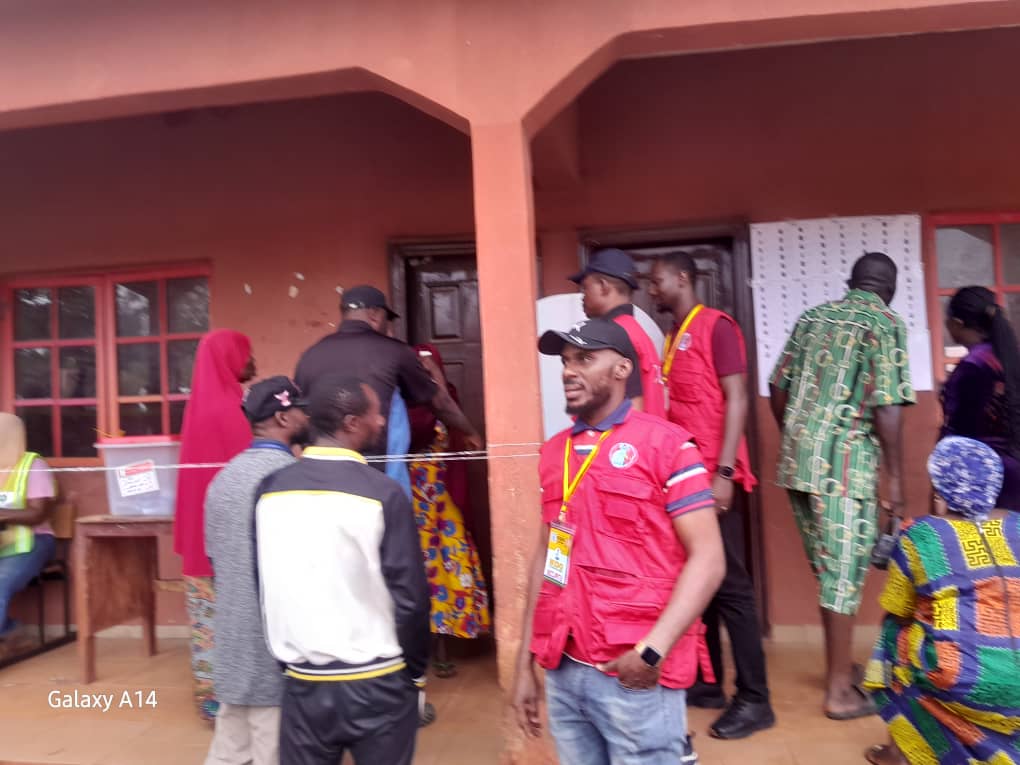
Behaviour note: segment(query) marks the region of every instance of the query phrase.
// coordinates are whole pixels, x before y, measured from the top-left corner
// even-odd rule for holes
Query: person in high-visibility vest
[[[53,557],[55,550],[53,530],[48,524],[51,502],[56,493],[55,486],[47,465],[37,454],[28,451],[25,427],[21,419],[11,413],[0,413],[0,641],[14,635],[18,624],[7,615],[11,599],[35,577]]]

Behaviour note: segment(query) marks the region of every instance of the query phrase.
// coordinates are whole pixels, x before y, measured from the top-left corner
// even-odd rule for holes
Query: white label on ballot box
[[[154,460],[147,460],[119,467],[116,472],[118,486],[121,497],[128,497],[160,491]]]

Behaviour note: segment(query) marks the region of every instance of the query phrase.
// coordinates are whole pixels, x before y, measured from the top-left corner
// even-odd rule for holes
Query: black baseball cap
[[[636,278],[636,268],[633,260],[627,253],[620,249],[614,248],[600,249],[592,254],[584,270],[570,277],[569,280],[579,284],[588,274],[597,273],[621,279],[633,289],[638,289],[639,285]]]
[[[360,309],[381,308],[386,310],[390,320],[400,317],[387,303],[386,297],[380,290],[370,285],[359,285],[345,291],[341,299],[341,306],[343,310],[354,309]]]
[[[560,355],[566,345],[588,350],[597,350],[612,349],[636,363],[636,353],[625,329],[616,322],[602,319],[593,319],[576,325],[571,330],[564,332],[550,330],[544,333],[539,340],[539,351],[545,355]]]
[[[253,385],[249,388],[242,403],[242,407],[250,422],[255,423],[261,422],[270,418],[278,412],[297,407],[302,408],[306,405],[301,396],[301,392],[294,382],[285,376],[274,376]]]

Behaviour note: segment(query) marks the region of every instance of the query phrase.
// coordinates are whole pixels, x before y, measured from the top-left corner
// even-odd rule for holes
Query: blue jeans
[[[0,634],[12,626],[7,617],[8,608],[11,600],[15,594],[25,588],[31,579],[38,575],[55,554],[55,540],[52,534],[35,534],[33,550],[22,554],[0,558]]]
[[[551,734],[555,740],[561,765],[674,765],[681,761],[687,741],[686,692],[660,686],[647,690],[635,691],[624,688],[616,678],[564,657],[559,669],[546,671],[546,695]]]

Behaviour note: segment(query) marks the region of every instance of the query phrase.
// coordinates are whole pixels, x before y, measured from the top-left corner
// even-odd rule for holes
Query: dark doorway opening
[[[402,314],[396,325],[399,335],[412,345],[427,343],[435,346],[442,356],[448,379],[457,389],[464,412],[484,437],[486,433],[477,265],[474,242],[469,241],[395,243],[391,248],[391,273],[394,304]],[[464,511],[466,524],[477,546],[490,597],[492,603],[492,550],[487,463],[483,460],[467,461],[470,506]]]
[[[685,251],[694,257],[698,272],[697,289],[701,301],[734,317],[744,333],[748,351],[748,395],[751,403],[748,416],[747,437],[752,469],[760,481],[762,477],[757,449],[757,424],[754,403],[757,397],[755,344],[749,234],[747,224],[728,224],[715,226],[586,232],[581,238],[581,258],[583,264],[594,250],[604,247],[619,247],[632,255],[639,270],[639,287],[633,302],[653,317],[664,333],[668,333],[674,323],[671,314],[658,314],[648,295],[647,287],[651,268],[656,258],[668,252]],[[745,560],[754,582],[763,632],[770,631],[760,491],[745,496]]]

